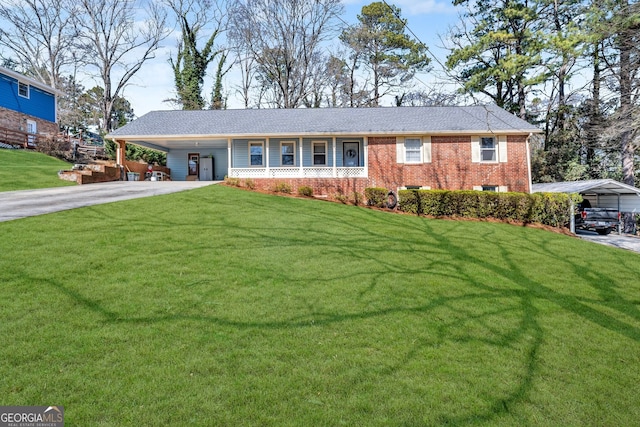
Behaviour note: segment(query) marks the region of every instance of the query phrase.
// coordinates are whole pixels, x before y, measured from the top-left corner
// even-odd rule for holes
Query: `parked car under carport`
[[[574,194],[580,194],[584,199],[589,201],[592,207],[616,209],[622,213],[640,213],[640,189],[611,179],[602,179],[598,180],[590,180],[563,182],[533,184],[532,189],[532,193],[541,192],[550,192]],[[570,230],[575,233],[575,226]]]

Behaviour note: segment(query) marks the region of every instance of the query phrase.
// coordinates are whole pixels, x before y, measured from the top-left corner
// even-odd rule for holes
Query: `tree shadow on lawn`
[[[625,322],[597,308],[602,307],[640,321],[639,301],[630,301],[620,294],[609,278],[599,272],[596,260],[586,268],[546,241],[542,232],[536,234],[536,240],[518,242],[517,246],[525,246],[545,259],[553,259],[582,280],[581,286],[593,288],[602,298],[589,298],[562,292],[536,279],[536,272],[524,271],[517,259],[512,258],[513,249],[494,245],[495,253],[471,253],[465,240],[471,238],[491,242],[491,234],[469,237],[457,233],[455,224],[448,224],[447,230],[437,229],[438,221],[420,220],[413,229],[405,231],[413,236],[406,240],[401,233],[395,234],[391,243],[378,252],[370,250],[389,237],[383,232],[372,232],[370,228],[356,224],[346,225],[354,233],[351,239],[325,240],[324,249],[350,260],[372,261],[379,267],[374,271],[358,272],[348,279],[365,286],[358,295],[363,298],[374,291],[385,274],[400,275],[410,284],[413,275],[428,273],[434,262],[450,264],[450,273],[438,272],[439,279],[452,278],[472,286],[476,291],[462,295],[438,296],[423,304],[394,306],[351,313],[315,309],[313,304],[308,305],[305,314],[282,320],[240,321],[216,316],[185,314],[131,317],[109,310],[98,302],[50,279],[33,279],[43,281],[110,322],[142,325],[183,320],[211,323],[220,326],[242,329],[250,328],[282,330],[313,327],[378,318],[400,313],[428,316],[439,310],[457,313],[457,317],[442,321],[437,338],[429,342],[417,342],[394,364],[386,369],[386,375],[391,375],[418,357],[425,347],[450,342],[479,341],[499,349],[525,342],[527,346],[519,363],[521,368],[516,385],[505,395],[495,399],[486,410],[458,416],[441,415],[438,422],[460,424],[493,420],[528,398],[539,367],[539,353],[545,337],[537,301],[547,301],[585,320],[640,343],[640,328]],[[235,227],[239,236],[253,237],[263,248],[306,245],[317,242],[317,234],[288,233],[291,229],[256,224],[252,227],[241,227],[231,218],[217,218],[216,227]],[[502,314],[500,309],[481,311],[465,310],[465,303],[516,298],[519,321],[517,327],[502,331],[492,326],[492,316]],[[419,258],[421,264],[413,269],[402,268],[385,258],[385,251],[407,252],[407,256]],[[464,331],[470,323],[491,332],[488,338],[480,338]],[[420,233],[428,244],[412,253],[408,252],[416,240],[416,233]],[[476,267],[492,277],[476,277],[477,270],[460,268],[461,263]],[[308,213],[311,220],[332,221],[324,215]],[[167,226],[166,218],[155,220],[149,218],[150,223]],[[394,218],[376,217],[380,224],[393,222]],[[193,226],[174,219],[174,227]],[[626,259],[611,252],[613,258],[622,264]],[[335,218],[336,228],[343,228],[346,224]],[[211,246],[200,246],[193,251],[212,250]],[[532,234],[519,233],[517,238],[524,239]],[[630,271],[637,271],[638,267],[628,265]],[[438,258],[447,253],[448,261]],[[514,312],[513,305],[503,310]],[[289,277],[290,283],[301,279]],[[365,247],[355,246],[356,241]],[[332,278],[316,278],[320,281]]]

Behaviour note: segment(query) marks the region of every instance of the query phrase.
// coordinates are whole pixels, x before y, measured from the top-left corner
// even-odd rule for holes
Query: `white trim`
[[[498,138],[492,135],[493,136],[480,136],[480,163],[498,163],[499,159]],[[492,139],[493,149],[482,149],[482,139]],[[489,152],[493,152],[494,160],[484,160],[483,155],[484,151]]]
[[[296,149],[296,141],[294,140],[283,140],[281,141],[280,142],[280,149],[279,154],[280,162],[280,166],[285,167],[296,167],[296,160],[297,156]],[[291,153],[287,153],[286,155],[292,155],[293,157],[293,162],[291,165],[287,165],[283,164],[282,159],[283,155],[285,155],[282,150],[284,145],[292,145],[293,149]]]
[[[332,174],[333,178],[337,177],[337,140],[335,136],[332,139],[332,152],[333,156],[332,163],[333,165],[332,170]]]
[[[432,161],[432,147],[431,136],[425,136],[423,139],[423,163],[431,163]]]
[[[312,167],[328,166],[328,150],[327,141],[325,140],[317,140],[313,141],[312,139],[311,144],[311,163]],[[324,152],[325,162],[322,164],[315,164],[314,159],[315,152],[314,151],[314,145],[323,145],[324,147]]]
[[[363,139],[364,161],[365,175],[368,176],[368,137],[365,136]]]
[[[508,191],[508,187],[506,186],[498,186],[498,192],[503,193],[509,192]]]
[[[268,137],[273,138],[291,138],[293,132],[279,133],[276,132],[272,133],[245,133],[198,134],[152,135],[113,135],[109,134],[104,137],[109,139],[150,140],[178,140],[183,141],[209,139],[224,139],[229,137],[240,140],[243,139],[252,139]],[[364,135],[371,137],[385,137],[392,138],[408,136],[420,137],[425,135],[425,130],[410,132],[405,131],[391,132],[386,131],[382,132],[376,131],[364,130],[355,132],[351,131],[337,132],[332,131],[322,132],[294,132],[296,136],[307,138],[341,137],[348,138],[360,138]],[[469,130],[452,130],[428,131],[429,135],[434,136],[486,135],[488,130],[467,129]],[[507,129],[499,131],[505,134],[514,135],[530,135],[533,131],[522,129]],[[532,133],[541,133],[544,131],[540,130]]]
[[[471,136],[471,159],[472,163],[480,163],[481,161],[480,139],[480,136]],[[474,189],[476,189],[475,186]]]
[[[507,143],[507,136],[505,135],[499,135],[497,139],[498,139],[498,161],[501,163],[506,163],[507,161],[507,153],[508,149],[507,148],[508,144]]]
[[[397,137],[396,140],[396,163],[400,164],[404,164],[405,160],[405,150],[404,146],[405,138],[403,137]]]
[[[483,186],[473,186],[473,190],[476,191],[483,191]]]
[[[531,168],[531,163],[530,142],[530,138],[534,134],[530,133],[525,142],[526,155],[527,165],[528,175],[529,193],[533,193],[532,173]]]
[[[255,140],[253,141],[248,141],[248,167],[265,167],[265,159],[266,155],[265,150],[265,141],[261,140]],[[262,149],[262,163],[259,165],[254,165],[253,166],[251,156],[252,158],[251,149],[252,145],[256,145],[254,146],[260,145]]]
[[[423,143],[422,138],[415,138],[412,137],[408,138],[404,138],[404,164],[419,164],[423,163]],[[409,161],[407,158],[408,149],[407,151],[407,145],[406,145],[408,140],[417,141],[417,147],[416,151],[418,154],[418,159],[414,161]]]
[[[54,96],[64,96],[67,95],[63,92],[48,85],[42,83],[36,80],[26,76],[4,67],[0,66],[0,73],[19,81],[25,82],[30,85],[38,88]]]
[[[25,81],[18,80],[18,96],[23,98],[30,99],[30,86],[29,84],[24,82]],[[26,87],[26,95],[21,94],[21,87]]]
[[[297,140],[299,149],[299,160],[300,158],[299,165],[299,172],[302,176],[304,164],[304,152],[303,148],[304,142],[302,139],[298,138]]]

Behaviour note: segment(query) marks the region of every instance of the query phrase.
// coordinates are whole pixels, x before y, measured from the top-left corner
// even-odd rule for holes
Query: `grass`
[[[324,202],[271,196],[216,185],[187,192],[92,207],[0,224],[0,336],[0,394],[3,405],[64,405],[67,425],[117,426],[188,425],[250,426],[569,425],[633,425],[640,417],[640,255],[540,230],[499,224],[431,220]]]
[[[0,191],[8,191],[34,189],[75,185],[74,182],[65,181],[58,178],[57,174],[59,170],[72,168],[70,164],[61,160],[46,155],[41,153],[25,150],[16,150],[0,149]]]

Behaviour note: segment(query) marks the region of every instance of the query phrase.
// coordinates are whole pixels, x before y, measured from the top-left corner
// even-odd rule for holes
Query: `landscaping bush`
[[[570,209],[572,196],[562,193],[505,193],[470,191],[426,190],[404,190],[399,192],[399,210],[404,212],[439,217],[459,217],[485,219],[489,218],[527,223],[538,223],[555,227],[561,227],[569,223],[571,214]]]
[[[354,191],[352,195],[352,201],[355,206],[357,206],[361,205],[363,201],[363,197],[362,194],[356,191]]]
[[[254,190],[256,186],[254,180],[249,178],[250,179],[245,179],[245,180],[244,184],[246,188],[253,190]]]
[[[374,187],[368,187],[370,188],[365,188],[364,192],[367,203],[368,206],[372,206],[382,208],[386,207],[386,200],[388,191],[384,188]]]
[[[344,204],[347,204],[348,202],[348,197],[345,195],[341,193],[336,193],[335,195],[334,193],[333,199]]]
[[[420,200],[419,195],[417,190],[401,190],[398,194],[398,210],[409,213],[417,214],[417,215],[422,213],[420,204]]]
[[[240,187],[240,179],[238,178],[233,178],[226,176],[225,176],[224,180],[225,184],[230,185],[228,186]]]
[[[285,182],[279,182],[274,184],[273,191],[277,193],[291,194],[292,193],[292,189],[291,185]]]
[[[313,196],[313,190],[311,187],[307,186],[302,186],[298,188],[298,193],[300,196],[311,197]]]

